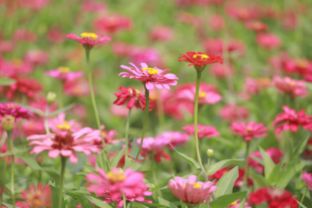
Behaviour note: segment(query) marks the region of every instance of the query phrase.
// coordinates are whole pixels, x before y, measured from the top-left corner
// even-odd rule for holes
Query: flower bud
[[[212,149],[208,149],[207,152],[208,157],[213,157],[214,155],[214,150]]]
[[[5,131],[10,131],[14,128],[15,124],[15,118],[11,115],[4,115],[6,116],[2,117],[1,123],[2,127]]]
[[[53,103],[54,102],[56,98],[56,94],[53,92],[49,92],[46,97],[48,103]]]

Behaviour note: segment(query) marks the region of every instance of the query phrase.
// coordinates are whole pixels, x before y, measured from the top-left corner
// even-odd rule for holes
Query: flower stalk
[[[8,138],[8,142],[9,150],[11,154],[10,174],[10,184],[11,198],[13,207],[15,208],[15,163],[14,146],[14,142],[11,136],[11,132],[9,131],[7,131]]]
[[[129,152],[129,143],[130,143],[129,139],[129,135],[130,121],[131,113],[131,109],[129,109],[127,118],[126,122],[125,133],[125,142],[126,140],[125,144],[126,142],[125,151],[125,167],[127,167],[128,156]]]
[[[66,165],[67,158],[65,157],[61,157],[61,168],[60,173],[59,188],[59,192],[58,207],[61,208],[63,207],[64,195],[64,180]]]

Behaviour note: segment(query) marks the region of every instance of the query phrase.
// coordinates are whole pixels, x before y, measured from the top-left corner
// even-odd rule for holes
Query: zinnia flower
[[[97,173],[91,173],[86,176],[88,183],[87,188],[89,192],[93,192],[98,196],[103,198],[104,201],[108,203],[113,203],[111,202],[117,203],[117,207],[119,208],[123,206],[123,197],[125,197],[127,201],[134,202],[151,202],[144,197],[150,196],[152,192],[149,192],[148,186],[144,182],[144,176],[142,173],[134,171],[130,169],[126,169],[124,172],[122,169],[115,169],[114,169],[107,173],[104,170],[100,169],[97,170]]]
[[[191,52],[187,52],[181,56],[180,56],[178,60],[182,62],[188,62],[190,66],[198,67],[200,68],[204,67],[209,64],[218,63],[223,63],[223,60],[221,56],[217,56],[210,54],[209,54],[202,52],[197,52],[189,51]]]
[[[254,122],[242,123],[244,122],[234,122],[231,126],[233,132],[238,135],[242,137],[244,140],[248,142],[255,138],[261,138],[266,136],[267,130],[267,129],[263,124]]]
[[[166,73],[166,71],[155,67],[150,67],[146,64],[142,62],[140,67],[138,67],[130,62],[131,66],[127,66],[123,65],[120,67],[126,71],[122,72],[118,75],[125,78],[136,79],[140,81],[145,85],[148,90],[152,90],[156,88],[159,89],[169,89],[171,85],[172,86],[176,85],[178,79],[176,75],[171,73]]]
[[[14,127],[16,120],[22,118],[26,119],[30,117],[30,113],[27,110],[20,106],[14,103],[0,103],[0,117],[2,128],[7,131],[11,131]]]
[[[219,132],[217,131],[215,127],[208,125],[206,125],[198,124],[198,135],[199,139],[215,137],[219,136]],[[186,133],[190,135],[194,135],[194,124],[184,125],[183,129]]]
[[[76,41],[83,45],[85,48],[90,49],[94,47],[95,45],[99,45],[104,44],[110,41],[112,39],[108,36],[100,36],[95,33],[88,32],[84,32],[79,35],[81,36],[79,36],[75,34],[68,34],[65,36],[69,39],[75,40]]]
[[[303,174],[302,172],[301,178],[305,183],[307,185],[308,189],[312,191],[312,173],[304,172]]]
[[[19,208],[52,208],[51,197],[52,199],[51,190],[49,186],[50,185],[44,185],[39,183],[38,185],[31,185],[25,190],[21,193],[21,197],[23,201],[20,201],[16,203],[16,206]]]
[[[196,176],[192,175],[187,178],[177,177],[174,178],[169,181],[168,187],[173,194],[175,196],[182,201],[186,203],[193,204],[199,204],[208,202],[211,198],[213,193],[216,189],[216,187],[213,183],[208,181],[204,182],[198,181]]]
[[[76,71],[70,71],[70,68],[61,66],[63,67],[58,67],[57,69],[49,70],[47,74],[52,77],[64,81],[71,81],[75,80],[83,76],[82,72]]]
[[[116,97],[117,97],[115,101],[114,102],[115,105],[122,105],[126,104],[126,106],[128,109],[132,109],[134,107],[139,108],[143,110],[145,109],[145,99],[141,92],[140,91],[133,88],[129,88],[121,86],[119,89],[119,91],[115,93]]]
[[[275,77],[273,81],[273,83],[278,90],[287,94],[288,94],[294,98],[295,97],[300,96],[304,96],[308,94],[306,83],[303,81],[295,80],[288,77],[283,78],[279,77]]]
[[[249,157],[248,158],[248,162],[249,166],[256,170],[257,172],[262,173],[263,173],[264,169],[264,166],[258,161],[261,161],[263,159],[261,154],[260,151],[256,151],[252,153],[251,153]],[[272,147],[272,148],[267,149],[266,152],[270,157],[275,164],[278,164],[281,160],[283,156],[283,152],[280,149]]]
[[[94,130],[90,128],[83,128],[77,131],[73,132],[68,130],[66,133],[58,134],[53,133],[41,135],[33,135],[28,137],[27,139],[32,147],[33,147],[31,153],[38,154],[44,151],[48,151],[49,157],[54,158],[59,157],[57,156],[65,157],[69,158],[72,163],[76,163],[78,161],[76,153],[80,152],[89,155],[92,153],[96,153],[100,150],[98,145],[102,140],[100,136],[100,132],[98,130]]]

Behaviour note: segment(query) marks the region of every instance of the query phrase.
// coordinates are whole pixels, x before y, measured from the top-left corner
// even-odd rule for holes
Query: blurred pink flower
[[[262,47],[268,49],[273,49],[279,47],[281,44],[280,38],[277,35],[268,33],[263,33],[258,35],[257,36],[257,43]]]
[[[169,89],[171,85],[172,86],[176,85],[178,79],[176,75],[171,73],[168,73],[164,70],[154,67],[150,67],[146,64],[142,62],[140,67],[138,67],[130,62],[130,66],[121,65],[121,68],[125,70],[125,72],[122,72],[118,75],[125,78],[134,79],[141,81],[145,86],[148,90],[159,89]]]
[[[90,128],[83,128],[77,131],[73,132],[68,130],[66,134],[65,133],[59,134],[52,134],[54,133],[39,135],[32,135],[27,138],[32,149],[31,153],[38,154],[44,151],[48,151],[49,157],[53,158],[60,157],[58,156],[69,158],[72,163],[76,163],[78,160],[76,153],[80,152],[86,154],[84,155],[89,155],[93,153],[99,152],[99,144],[102,140],[100,136],[100,132],[98,130],[94,130]]]
[[[78,42],[84,46],[85,47],[89,49],[90,49],[96,45],[101,45],[106,43],[110,41],[112,39],[108,36],[100,36],[94,33],[86,32],[84,32],[80,34],[80,36],[70,33],[72,34],[68,34],[65,36],[69,39],[74,40]]]
[[[192,204],[196,204],[207,203],[212,197],[213,193],[216,189],[216,187],[213,183],[208,181],[204,182],[198,181],[196,176],[192,175],[185,179],[181,177],[176,177],[170,180],[168,184],[168,187],[173,194],[175,196],[182,201],[186,203]]]
[[[219,113],[222,118],[223,119],[229,122],[237,121],[238,120],[242,120],[248,118],[249,114],[248,110],[246,108],[238,106],[234,104],[231,104],[224,106],[220,111]]]
[[[29,99],[36,99],[36,98],[41,91],[42,90],[42,86],[36,79],[32,79],[23,77],[16,77],[12,79],[15,81],[15,82],[10,85],[11,86],[4,87],[4,89],[7,99],[11,100],[22,97],[26,97]]]
[[[214,64],[216,65],[212,65],[210,72],[212,74],[218,78],[224,78],[229,77],[233,74],[233,70],[231,66],[224,64]]]
[[[287,94],[288,94],[294,98],[298,96],[306,96],[308,92],[308,91],[305,81],[295,80],[289,77],[282,77],[284,78],[278,77],[274,77],[273,82],[273,83],[278,90]]]
[[[157,140],[161,140],[166,142],[163,143],[167,143],[167,146],[171,149],[172,147],[176,147],[176,146],[184,144],[190,139],[189,135],[186,134],[178,131],[165,131],[157,136]]]
[[[48,75],[54,78],[59,79],[66,82],[67,81],[72,81],[82,77],[83,75],[83,73],[79,71],[71,71],[70,68],[62,66],[55,69],[51,70],[47,72]]]
[[[97,196],[102,197],[105,202],[110,203],[116,203],[118,208],[121,208],[123,205],[123,197],[125,197],[127,201],[134,202],[151,202],[145,198],[151,195],[151,191],[150,193],[148,187],[144,182],[144,176],[142,173],[134,171],[130,169],[126,169],[124,172],[122,169],[118,169],[114,168],[110,172],[106,173],[102,169],[98,169],[96,173],[89,173],[86,177],[88,183],[87,187],[88,191],[96,194]]]
[[[111,15],[111,14],[99,18],[94,21],[94,27],[95,27],[97,31],[101,31],[107,33],[115,33],[121,31],[119,30],[129,29],[132,27],[132,23],[130,19],[126,17],[118,15]]]
[[[304,172],[303,174],[302,172],[301,178],[305,183],[307,185],[308,189],[312,191],[312,173]]]
[[[21,119],[26,119],[30,118],[31,115],[30,112],[21,106],[15,103],[0,103],[0,118],[2,118],[6,116],[11,116],[15,118],[16,119],[23,118]]]
[[[65,119],[65,115],[64,113],[60,113],[56,118],[49,119],[48,122],[49,127],[52,131],[53,133],[57,134],[66,135],[68,132],[69,131],[75,132],[81,129],[81,125],[77,122],[74,120],[69,120],[69,121]]]
[[[199,124],[198,127],[198,135],[199,139],[208,138],[217,137],[219,136],[219,132],[217,131],[215,127],[208,125]],[[190,135],[194,135],[194,124],[184,125],[183,129],[186,133]]]
[[[168,41],[172,40],[173,36],[173,31],[170,27],[162,26],[154,26],[152,30],[149,35],[151,40],[154,41]]]
[[[21,193],[21,195],[22,201],[16,202],[16,206],[19,208],[51,208],[52,206],[52,196],[51,189],[48,185],[44,185],[39,183],[38,185],[31,185],[25,190]]]
[[[247,142],[251,141],[252,139],[265,137],[267,133],[267,129],[263,124],[254,122],[234,122],[233,124],[232,122],[231,128],[234,133],[240,136]]]

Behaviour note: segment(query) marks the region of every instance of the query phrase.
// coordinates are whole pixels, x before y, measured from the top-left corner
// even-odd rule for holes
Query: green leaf
[[[31,169],[35,170],[39,171],[37,170],[42,170],[42,169],[41,167],[33,157],[27,156],[26,155],[21,158]]]
[[[223,160],[216,163],[212,165],[208,168],[208,175],[214,174],[216,172],[222,168],[232,166],[243,166],[245,162],[243,161],[245,160],[239,159],[226,159],[228,160]]]
[[[0,77],[0,86],[9,86],[15,83],[15,80],[11,79],[7,77]]]
[[[104,202],[103,201],[91,196],[89,196],[87,197],[90,202],[100,208],[112,208],[111,206]]]
[[[174,151],[188,162],[197,169],[200,169],[200,165],[192,158],[188,156],[181,152],[180,152],[174,148],[173,149]]]
[[[215,193],[215,197],[219,197],[227,194],[231,194],[233,189],[234,185],[235,182],[238,177],[238,168],[237,166],[235,167],[225,174],[223,176],[218,182],[217,185],[217,189]]]
[[[236,192],[236,193],[224,195],[219,197],[210,203],[211,208],[222,208],[226,207],[233,202],[237,200],[240,200],[246,197],[247,193],[248,192]]]
[[[260,152],[262,156],[263,160],[264,169],[265,173],[265,178],[268,179],[273,170],[276,165],[275,164],[267,153],[261,148],[260,147]]]
[[[255,170],[250,169],[249,172],[249,173],[255,184],[256,188],[264,187],[269,185],[267,181],[264,177],[264,176],[261,175],[254,171]]]

